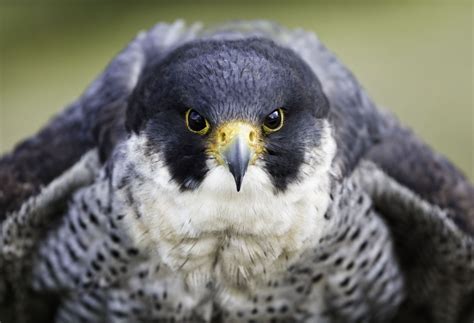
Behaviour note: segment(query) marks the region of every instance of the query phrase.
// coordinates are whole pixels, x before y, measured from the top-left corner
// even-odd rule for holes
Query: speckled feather
[[[395,322],[469,322],[473,316],[473,268],[474,188],[450,162],[435,153],[390,116],[379,112],[347,69],[310,33],[300,30],[288,30],[264,21],[234,23],[206,30],[197,25],[187,27],[182,21],[171,25],[161,24],[141,34],[122,51],[81,97],[37,135],[25,142],[0,160],[0,220],[7,218],[2,224],[0,262],[0,319],[9,321],[9,310],[16,312],[16,321],[30,321],[50,317],[55,313],[44,310],[58,307],[57,321],[119,321],[164,319],[177,320],[271,321],[292,318],[316,322],[385,321],[395,313]],[[117,192],[111,191],[108,161],[117,143],[124,139],[125,110],[129,96],[144,71],[179,45],[198,38],[231,39],[255,36],[269,38],[299,54],[318,77],[331,107],[329,116],[338,148],[332,173],[337,177],[331,192],[334,201],[324,219],[332,229],[323,232],[314,247],[307,250],[287,271],[256,283],[256,289],[246,294],[229,293],[210,284],[196,295],[181,277],[154,258],[120,226],[120,205],[134,205],[130,199],[113,199]],[[93,147],[98,147],[100,161],[106,165],[93,183],[99,168],[95,151],[75,163]],[[61,297],[60,304],[51,303],[42,293],[47,290]],[[35,287],[40,293],[30,291],[28,284],[33,258]],[[388,176],[372,164],[358,165],[361,158],[374,161]],[[406,158],[400,161],[395,154],[403,154]],[[66,205],[71,193],[75,197]]]
[[[93,185],[78,192],[72,202],[68,213],[57,231],[48,238],[39,251],[39,260],[35,272],[35,288],[43,290],[67,290],[69,296],[63,300],[58,320],[62,322],[99,321],[106,316],[109,321],[144,321],[173,318],[177,321],[210,320],[214,313],[219,313],[226,322],[246,320],[269,321],[302,321],[355,322],[384,321],[392,315],[404,296],[404,282],[395,259],[390,233],[384,222],[373,210],[370,197],[351,177],[332,189],[333,203],[323,219],[327,222],[326,230],[316,246],[306,251],[285,271],[262,279],[249,291],[238,291],[223,289],[211,284],[197,292],[189,289],[182,275],[156,260],[140,255],[127,240],[124,215],[129,216],[120,205],[130,203],[115,189],[110,192],[107,178],[101,178]]]

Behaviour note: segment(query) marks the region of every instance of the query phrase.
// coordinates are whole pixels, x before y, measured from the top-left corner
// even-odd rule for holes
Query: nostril
[[[221,143],[224,143],[226,139],[226,135],[225,132],[221,132],[219,136],[219,139]]]
[[[249,139],[250,143],[254,143],[254,142],[256,138],[256,136],[255,131],[251,130],[253,131],[250,131],[249,135]]]

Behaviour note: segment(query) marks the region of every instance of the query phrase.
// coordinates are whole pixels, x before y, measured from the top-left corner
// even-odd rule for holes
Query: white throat
[[[326,222],[323,218],[330,201],[331,165],[336,148],[328,123],[326,123],[320,147],[306,156],[306,161],[299,171],[303,176],[281,193],[276,192],[269,176],[259,163],[248,168],[240,192],[236,192],[234,178],[225,167],[209,164],[210,169],[201,185],[195,190],[182,192],[172,179],[159,153],[151,157],[144,154],[147,139],[137,136],[131,137],[125,146],[127,159],[115,167],[114,178],[119,177],[131,163],[143,181],[131,181],[127,194],[120,189],[118,193],[124,200],[131,191],[134,198],[134,206],[125,206],[125,213],[139,212],[140,216],[125,216],[123,226],[138,247],[147,250],[151,257],[158,258],[173,270],[181,272],[190,286],[199,287],[211,281],[225,288],[242,288],[253,284],[266,276],[287,266],[310,245],[314,244],[324,233]]]

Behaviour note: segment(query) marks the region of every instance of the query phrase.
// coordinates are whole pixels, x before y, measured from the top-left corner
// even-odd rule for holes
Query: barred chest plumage
[[[403,297],[403,281],[394,257],[388,230],[382,220],[375,214],[369,197],[349,178],[333,187],[327,211],[317,216],[317,230],[312,226],[313,235],[301,242],[293,253],[271,249],[280,246],[269,237],[260,241],[255,235],[242,236],[229,230],[222,234],[209,232],[179,241],[172,237],[167,241],[161,230],[157,239],[150,239],[154,223],[139,221],[147,216],[146,201],[140,200],[130,183],[139,186],[142,192],[147,190],[146,182],[140,179],[141,171],[132,169],[131,164],[123,163],[127,176],[117,170],[115,174],[104,171],[96,183],[77,192],[59,229],[52,233],[40,248],[35,274],[35,288],[40,290],[59,289],[68,291],[57,318],[62,322],[75,322],[79,320],[121,322],[165,319],[181,321],[211,320],[217,316],[229,321],[272,321],[305,320],[319,322],[351,322],[375,320],[382,321],[395,310]],[[232,266],[246,257],[248,267]]]
[[[206,28],[181,22],[161,24],[142,32],[117,55],[83,95],[38,132],[0,160],[0,320],[24,322],[56,320],[60,322],[242,322],[392,322],[473,322],[474,286],[474,187],[460,171],[391,115],[378,109],[348,69],[310,31],[292,30],[265,21],[237,22]]]

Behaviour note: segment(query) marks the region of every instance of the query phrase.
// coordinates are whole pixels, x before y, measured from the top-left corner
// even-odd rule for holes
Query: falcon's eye
[[[200,135],[204,135],[209,131],[210,127],[209,123],[206,118],[205,118],[193,109],[190,109],[186,111],[186,113],[185,118],[187,127],[190,131]]]
[[[280,108],[275,110],[268,115],[266,117],[263,123],[263,128],[264,132],[268,134],[279,130],[282,128],[284,121],[284,114],[283,110]]]

